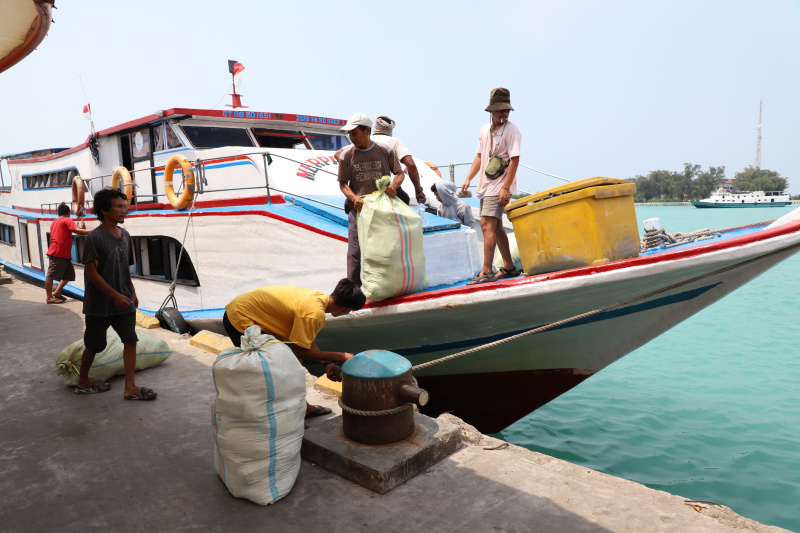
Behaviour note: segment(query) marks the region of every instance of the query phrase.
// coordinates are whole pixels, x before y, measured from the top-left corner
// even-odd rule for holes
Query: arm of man
[[[424,190],[421,185],[419,173],[416,165],[411,155],[406,155],[401,161],[406,167],[410,178],[415,188],[415,195],[418,202],[423,203],[426,201]]]
[[[86,273],[89,281],[102,291],[104,293],[113,299],[115,306],[119,309],[124,309],[130,306],[132,302],[129,298],[118,292],[108,285],[105,280],[101,277],[97,271],[97,260],[92,260],[85,264]],[[134,299],[135,297],[135,290],[134,292]]]
[[[386,193],[393,198],[397,196],[397,190],[401,185],[405,177],[396,154],[391,150],[389,151],[390,163],[390,170],[394,175],[394,179],[386,189]]]
[[[353,202],[356,211],[360,211],[363,206],[363,199],[354,194],[351,188],[347,184],[343,182],[339,182],[340,189],[343,194],[349,199]]]
[[[481,154],[477,153],[470,168],[464,183],[461,189],[462,196],[467,196],[469,185],[471,181],[477,174],[480,168],[481,162]]]
[[[76,233],[75,234],[84,236],[90,234],[91,230],[84,229],[75,227],[77,228],[72,230],[72,233]]]
[[[516,173],[519,163],[519,156],[515,156],[510,159],[503,186],[498,197],[498,201],[499,205],[507,205],[510,200],[510,187],[514,182]]]
[[[303,348],[295,344],[288,345],[295,355],[297,357],[302,360],[306,359],[318,361],[324,364],[327,377],[332,381],[342,381],[334,370],[334,366],[333,362],[344,362],[355,355],[347,352],[336,352],[320,350],[316,343],[312,342],[310,348]]]

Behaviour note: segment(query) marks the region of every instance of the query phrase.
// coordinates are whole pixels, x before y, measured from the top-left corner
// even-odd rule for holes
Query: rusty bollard
[[[428,401],[428,392],[414,385],[410,361],[397,354],[383,350],[369,350],[358,354],[342,365],[342,395],[340,401],[343,411],[343,430],[346,437],[354,442],[371,445],[395,443],[409,437],[414,431],[413,409],[410,401],[423,407]]]

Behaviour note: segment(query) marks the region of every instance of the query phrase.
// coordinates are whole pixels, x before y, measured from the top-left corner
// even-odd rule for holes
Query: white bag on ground
[[[241,348],[231,347],[221,352],[211,367],[217,395],[212,410],[215,468],[231,493],[236,497],[245,498],[262,505],[270,504],[287,495],[293,486],[300,468],[306,399],[305,371],[292,351],[284,344],[267,334],[262,334],[259,327],[254,325],[248,328],[242,337]]]
[[[107,347],[96,355],[89,372],[89,379],[105,381],[115,376],[124,374],[123,350],[124,346],[116,332],[110,327],[106,333]],[[171,351],[166,341],[158,339],[147,333],[137,330],[138,341],[136,345],[136,371],[159,365],[171,355]],[[73,343],[64,349],[57,358],[54,372],[59,375],[63,375],[65,384],[69,386],[77,386],[79,377],[79,371],[85,343],[81,340]]]
[[[514,268],[521,271],[523,269],[520,255],[514,232],[509,234],[507,234],[512,262],[513,262]],[[495,271],[500,271],[500,268],[504,267],[504,262],[498,246],[495,249],[495,254],[493,264]]]
[[[391,198],[383,191],[391,182],[391,177],[385,176],[376,181],[379,190],[364,197],[363,206],[357,217],[359,244],[361,252],[361,273],[362,291],[368,300],[379,300],[420,291],[428,288],[428,280],[425,272],[422,221],[417,213],[398,198]]]

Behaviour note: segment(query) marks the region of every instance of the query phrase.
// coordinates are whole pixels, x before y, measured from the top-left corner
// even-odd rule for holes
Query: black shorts
[[[135,330],[136,320],[136,312],[126,313],[127,314],[108,316],[97,316],[85,315],[85,321],[86,327],[84,337],[84,344],[86,348],[95,353],[99,353],[105,349],[107,344],[106,337],[106,333],[109,326],[113,328],[119,336],[123,344],[136,344],[138,340]]]
[[[71,259],[48,255],[49,261],[49,266],[46,275],[47,278],[60,281],[62,280],[75,281],[76,277],[74,268]]]

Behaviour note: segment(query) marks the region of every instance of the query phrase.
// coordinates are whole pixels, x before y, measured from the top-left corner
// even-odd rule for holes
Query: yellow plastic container
[[[639,252],[639,235],[634,207],[633,196],[637,190],[635,184],[618,179],[601,177],[594,177],[561,186],[508,203],[506,214],[513,225],[524,272],[529,275],[599,264],[615,260],[636,257]]]

